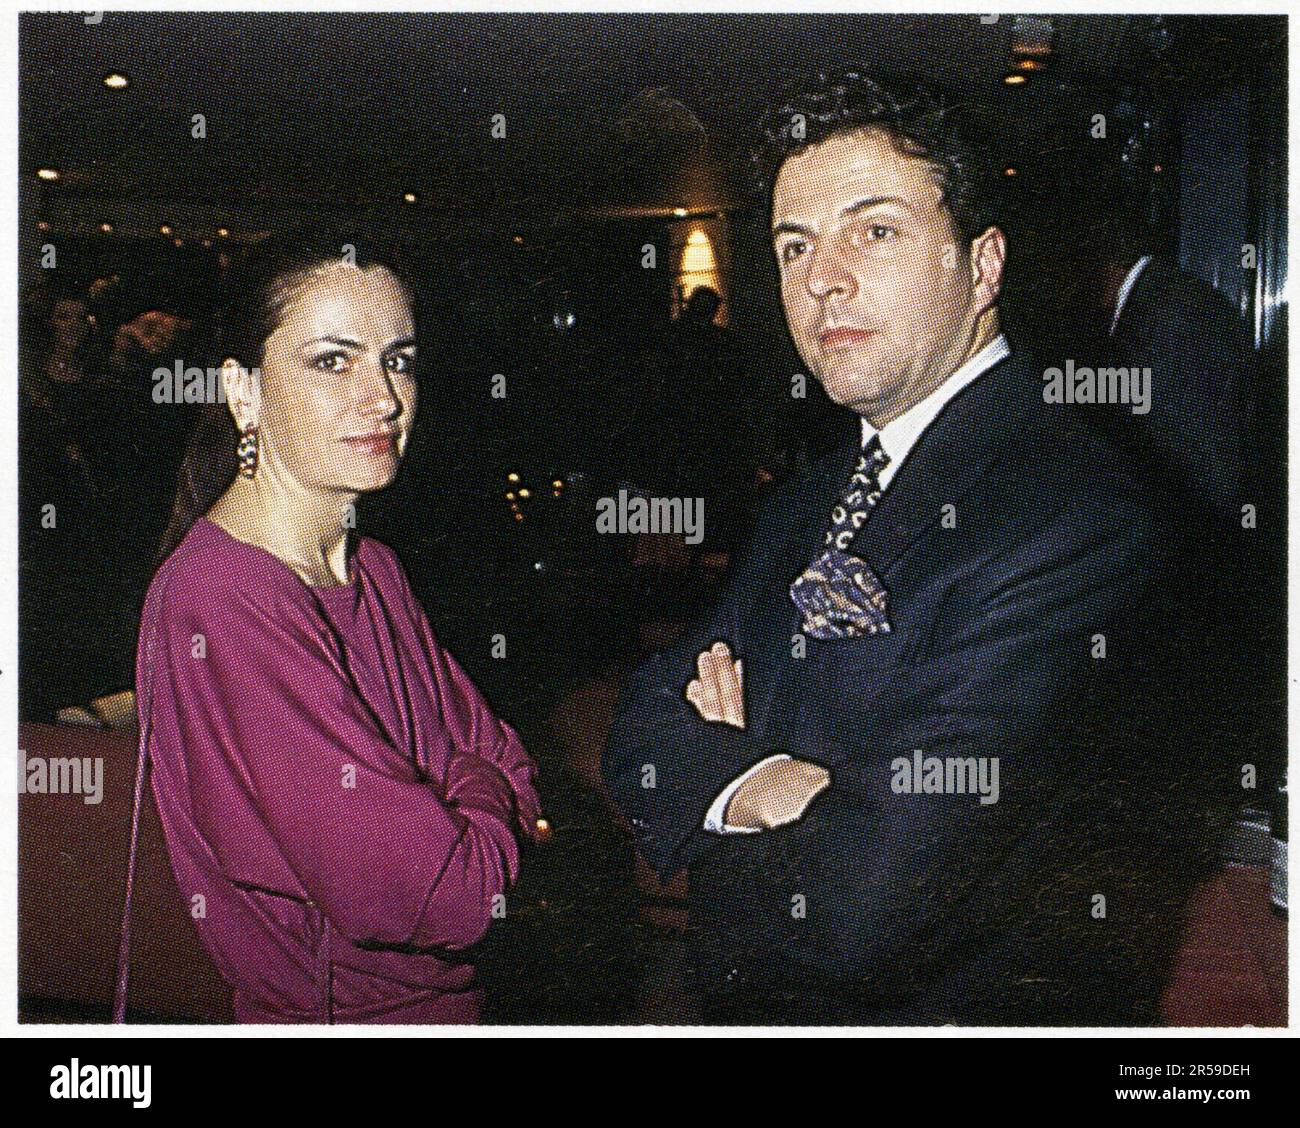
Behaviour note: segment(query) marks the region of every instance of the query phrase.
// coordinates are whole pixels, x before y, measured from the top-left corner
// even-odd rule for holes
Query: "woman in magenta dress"
[[[520,839],[542,834],[533,761],[436,638],[393,550],[353,531],[356,499],[393,481],[410,438],[417,397],[412,293],[392,269],[348,250],[294,243],[259,251],[224,318],[221,379],[227,403],[209,407],[202,438],[190,446],[164,560],[145,601],[137,663],[137,697],[152,763],[152,784],[175,877],[206,948],[230,986],[240,1022],[474,1022],[481,999],[465,951],[484,935],[518,872]]]

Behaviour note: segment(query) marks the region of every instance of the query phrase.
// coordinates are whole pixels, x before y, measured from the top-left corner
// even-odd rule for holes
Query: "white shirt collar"
[[[1150,253],[1141,257],[1130,270],[1120,288],[1117,299],[1116,308],[1112,318],[1110,334],[1114,334],[1119,318],[1132,290],[1144,268],[1149,264],[1153,257]]]
[[[999,334],[996,338],[958,368],[932,393],[878,431],[864,416],[861,420],[863,447],[878,433],[882,449],[890,460],[879,475],[880,487],[885,488],[926,429],[953,398],[982,374],[1010,355],[1011,350],[1005,335]]]

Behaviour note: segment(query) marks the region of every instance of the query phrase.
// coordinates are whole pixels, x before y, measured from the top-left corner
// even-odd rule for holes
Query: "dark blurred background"
[[[621,678],[631,662],[700,612],[723,581],[760,497],[856,425],[811,383],[805,400],[790,397],[790,377],[802,369],[784,330],[761,213],[747,189],[747,157],[759,115],[791,76],[853,65],[872,73],[920,75],[954,92],[982,123],[1005,198],[1010,254],[1003,310],[1012,339],[1058,357],[1088,330],[1115,216],[1139,217],[1160,251],[1220,295],[1256,354],[1258,419],[1247,469],[1261,515],[1250,582],[1256,659],[1240,739],[1279,763],[1285,740],[1286,21],[1277,17],[1053,16],[591,15],[107,14],[93,26],[76,14],[23,15],[20,60],[20,660],[22,720],[107,722],[90,701],[132,687],[136,627],[196,406],[152,402],[155,368],[212,363],[203,346],[222,279],[251,245],[308,223],[350,226],[403,247],[420,289],[421,408],[409,459],[394,487],[363,502],[362,529],[397,549],[438,633],[542,762],[555,839],[532,860],[513,915],[484,951],[492,1018],[607,1022],[647,1013],[645,969],[681,923],[680,890],[660,888],[642,872],[598,789],[595,762]],[[707,498],[705,544],[597,535],[593,501],[623,488]],[[72,1001],[31,998],[29,1014],[77,1014]],[[489,395],[493,375],[507,376],[506,398]]]

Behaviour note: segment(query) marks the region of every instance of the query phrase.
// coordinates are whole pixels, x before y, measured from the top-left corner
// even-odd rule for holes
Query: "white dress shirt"
[[[996,338],[963,364],[936,390],[881,429],[875,428],[864,416],[861,420],[863,448],[878,434],[881,446],[889,461],[879,474],[880,487],[885,491],[923,433],[956,395],[981,375],[1010,355],[1010,347],[1005,335],[999,334]],[[731,797],[750,776],[769,763],[792,758],[786,753],[777,753],[758,762],[726,786],[714,801],[705,817],[704,830],[716,833],[754,833],[758,828],[730,826],[722,820]],[[1130,276],[1129,289],[1136,273],[1144,263],[1139,263]]]
[[[1110,335],[1113,336],[1123,309],[1137,280],[1144,269],[1151,261],[1153,257],[1150,253],[1141,257],[1129,271],[1118,292],[1117,301],[1110,328]]]

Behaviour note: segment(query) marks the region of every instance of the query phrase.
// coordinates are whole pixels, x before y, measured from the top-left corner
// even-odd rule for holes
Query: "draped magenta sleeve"
[[[249,839],[225,799],[228,788],[237,788],[274,839],[295,880],[348,939],[431,946],[461,947],[479,939],[490,921],[491,901],[516,875],[518,860],[510,786],[470,742],[486,727],[478,710],[464,707],[453,678],[439,679],[452,692],[451,736],[468,742],[422,757],[440,776],[421,780],[410,758],[397,749],[351,681],[342,656],[312,607],[305,586],[289,572],[255,588],[201,582],[197,572],[169,590],[169,649],[173,668],[189,669],[188,684],[178,700],[188,729],[216,737],[212,751],[219,759],[204,774],[222,774],[221,785],[194,789],[195,818],[231,874],[256,883],[281,861],[249,853]],[[203,637],[205,657],[192,657],[194,637]]]
[[[347,587],[311,588],[268,552],[241,543],[204,519],[160,571],[146,600],[138,681],[148,680],[153,721],[153,785],[181,892],[210,894],[218,908],[195,923],[223,973],[263,1011],[311,1009],[305,981],[285,999],[282,981],[331,979],[330,970],[307,966],[325,959],[431,989],[443,980],[438,962],[402,964],[401,952],[441,952],[448,965],[483,936],[519,870],[518,833],[537,835],[536,769],[513,729],[494,715],[481,694],[437,640],[394,554],[376,541],[363,540],[356,552],[356,579]],[[311,920],[317,911],[338,937],[326,958]],[[306,906],[301,917],[262,902],[263,893]]]
[[[444,719],[453,732],[458,746],[473,750],[476,755],[493,763],[510,779],[518,803],[519,829],[535,841],[540,837],[536,822],[541,814],[540,802],[535,789],[536,765],[527,753],[514,729],[494,714],[477,688],[452,655],[437,642],[425,613],[411,590],[404,573],[393,558],[400,579],[408,609],[419,626],[421,639],[442,700]]]

